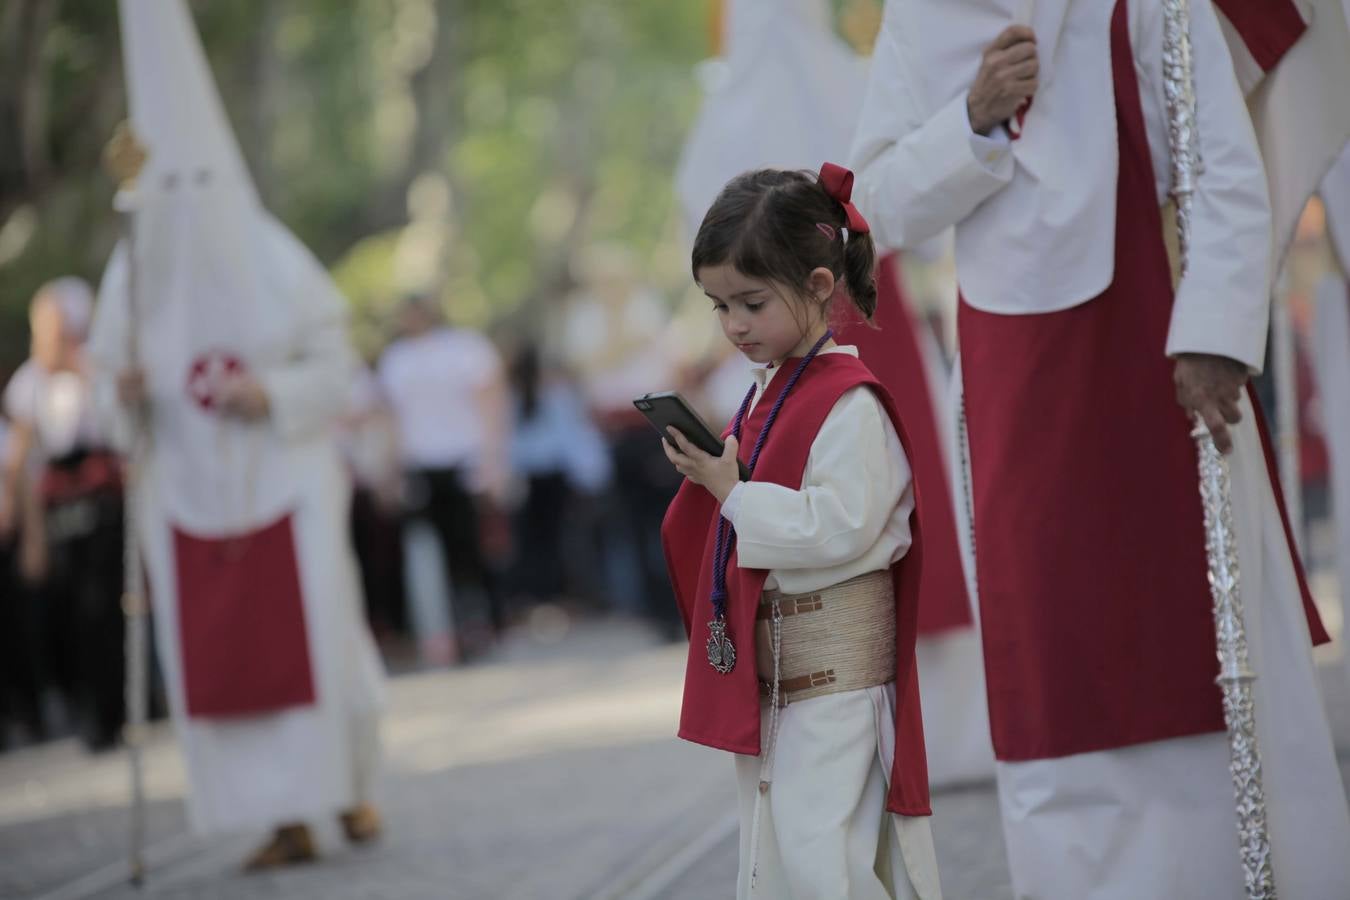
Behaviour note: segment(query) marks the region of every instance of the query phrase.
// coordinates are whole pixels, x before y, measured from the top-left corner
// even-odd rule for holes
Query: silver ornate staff
[[[1203,502],[1207,552],[1220,670],[1217,681],[1222,688],[1224,711],[1230,746],[1230,769],[1235,793],[1237,826],[1247,897],[1251,900],[1273,900],[1276,896],[1251,686],[1256,676],[1249,667],[1227,459],[1219,452],[1206,427],[1198,418],[1191,436],[1197,441],[1200,490]],[[1181,274],[1185,274],[1188,260],[1192,195],[1201,166],[1196,135],[1196,104],[1189,33],[1190,13],[1189,0],[1164,0],[1164,82],[1167,101],[1173,199],[1176,209]]]
[[[145,875],[145,794],[143,750],[146,738],[148,711],[148,611],[139,543],[137,505],[139,473],[146,432],[142,408],[130,409],[132,425],[131,445],[125,460],[124,507],[124,586],[122,606],[126,622],[126,678],[125,689],[127,720],[123,736],[129,752],[132,802],[129,866],[132,884],[141,885]],[[146,150],[137,140],[128,123],[121,123],[104,151],[105,167],[120,181],[113,205],[120,215],[127,256],[129,320],[128,339],[128,367],[135,367],[139,358],[136,321],[137,271],[134,239],[135,181],[146,159]]]
[[[976,567],[976,536],[973,505],[973,477],[970,456],[968,426],[964,398],[964,384],[959,400],[959,409],[957,435],[958,464],[961,471],[964,507],[967,518],[967,532],[969,544],[970,567],[968,582],[971,589],[971,605],[978,617],[979,604],[978,581]],[[963,569],[966,561],[962,559]]]

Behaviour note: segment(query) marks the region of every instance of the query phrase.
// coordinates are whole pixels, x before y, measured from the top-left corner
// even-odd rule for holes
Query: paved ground
[[[723,754],[673,740],[684,649],[658,643],[640,628],[613,622],[590,624],[549,642],[522,631],[493,663],[452,671],[409,675],[393,680],[385,735],[388,767],[383,803],[390,825],[380,845],[359,851],[344,847],[330,822],[322,830],[324,862],[277,875],[245,876],[236,867],[258,836],[203,843],[186,834],[182,808],[182,768],[168,734],[160,731],[149,753],[152,876],[140,891],[125,885],[126,762],[119,754],[89,757],[70,741],[0,757],[0,897],[81,898],[365,898],[463,900],[717,900],[733,895],[736,864],[730,764]],[[935,795],[934,824],[945,893],[949,900],[999,900],[1010,896],[994,794],[987,784]],[[1344,760],[1350,757],[1350,683],[1334,659],[1323,669]]]

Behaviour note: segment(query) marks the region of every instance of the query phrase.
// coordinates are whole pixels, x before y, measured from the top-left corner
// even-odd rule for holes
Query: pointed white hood
[[[120,11],[124,63],[132,123],[138,139],[151,150],[142,179],[143,187],[164,189],[166,179],[212,180],[256,202],[256,194],[217,91],[197,33],[184,0],[120,0]]]
[[[262,208],[232,132],[184,0],[120,0],[125,67],[134,131],[149,154],[131,202],[135,260],[131,267],[126,241],[116,249],[104,274],[90,352],[103,369],[126,365],[127,335],[134,332],[151,399],[152,462],[150,466],[171,518],[195,535],[237,533],[274,520],[295,502],[281,428],[295,414],[286,401],[286,372],[305,359],[309,335],[332,333],[342,343],[343,304],[326,272],[294,236]],[[268,427],[251,426],[219,415],[215,401],[225,377],[242,371],[262,382],[273,404]],[[333,391],[346,392],[341,370],[333,379]]]
[[[725,39],[727,51],[723,73],[708,95],[687,142],[676,174],[676,187],[689,234],[693,235],[720,189],[735,175],[760,167],[816,169],[825,161],[845,163],[866,84],[866,66],[832,30],[827,0],[729,0]]]
[[[148,317],[165,304],[176,306],[192,327],[216,331],[224,338],[250,328],[273,303],[259,262],[266,252],[259,245],[262,210],[222,104],[185,0],[119,0],[125,73],[133,131],[149,155],[134,190],[137,313]]]
[[[1248,88],[1248,105],[1266,171],[1272,211],[1274,258],[1277,270],[1292,243],[1299,218],[1307,202],[1350,138],[1350,101],[1344,87],[1350,83],[1350,27],[1342,0],[1286,0],[1257,7],[1284,23],[1285,33],[1301,17],[1308,25],[1287,50],[1275,59],[1267,72],[1256,63],[1246,43],[1268,40],[1273,26],[1259,18],[1239,28],[1222,19],[1241,84]]]

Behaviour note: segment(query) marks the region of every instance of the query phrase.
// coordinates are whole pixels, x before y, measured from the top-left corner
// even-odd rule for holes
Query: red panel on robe
[[[838,330],[840,343],[857,345],[860,357],[891,395],[911,441],[909,458],[915,481],[921,484],[928,500],[924,521],[925,543],[924,579],[917,631],[922,636],[974,626],[957,537],[951,481],[922,352],[916,322],[902,292],[898,253],[883,257],[877,271],[878,301],[872,328],[854,313]]]
[[[315,693],[291,516],[252,532],[227,538],[201,538],[173,528],[178,595],[180,639],[188,715],[205,718],[255,715],[315,703]]]
[[[720,506],[707,490],[686,480],[669,508],[661,532],[673,587],[690,640],[679,735],[684,739],[737,753],[756,755],[760,752],[760,705],[753,634],[755,613],[768,571],[739,568],[734,549],[728,567],[727,629],[739,656],[732,673],[722,675],[713,670],[705,657],[712,613],[711,596],[714,541]],[[927,500],[915,483],[915,513],[911,516],[912,544],[906,555],[892,568],[897,606],[896,750],[887,805],[892,812],[910,816],[931,814],[917,675],[914,654],[925,543],[920,525],[927,513]],[[867,386],[877,393],[892,420],[907,455],[912,453],[910,442],[887,392],[859,360],[842,353],[819,356],[806,369],[784,404],[757,465],[754,479],[799,489],[810,449],[822,424],[840,397],[852,387]],[[743,427],[741,454],[745,462],[786,378],[775,378]]]
[[[1305,569],[1296,544],[1289,514],[1284,496],[1269,428],[1257,394],[1252,385],[1248,384],[1248,395],[1261,443],[1266,469],[1281,522],[1282,530],[1293,562],[1301,599],[1313,645],[1329,643],[1331,639],[1322,622],[1306,577]]]
[[[1303,34],[1307,26],[1293,0],[1215,0],[1215,5],[1235,28],[1253,58],[1264,71],[1268,72],[1277,65],[1284,55]]]
[[[996,756],[1005,761],[1051,758],[1223,729],[1195,450],[1188,419],[1173,400],[1172,364],[1164,355],[1173,297],[1149,150],[1128,36],[1125,3],[1119,2],[1113,18],[1111,40],[1120,154],[1114,280],[1105,293],[1086,303],[1050,314],[1007,316],[978,311],[962,302],[959,321],[974,483],[978,572],[991,726]],[[1321,627],[1313,610],[1309,620],[1315,635]]]

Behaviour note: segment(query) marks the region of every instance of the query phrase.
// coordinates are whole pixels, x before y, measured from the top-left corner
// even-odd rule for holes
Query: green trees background
[[[701,98],[693,67],[711,52],[709,0],[199,0],[191,5],[232,122],[265,202],[332,268],[352,304],[358,336],[369,348],[377,340],[382,309],[404,290],[437,287],[456,317],[480,323],[546,301],[570,287],[569,261],[587,244],[618,241],[659,272],[662,253],[684,252],[670,185],[684,135]],[[26,355],[26,305],[35,287],[50,277],[74,271],[96,282],[118,231],[109,206],[114,185],[98,164],[102,146],[125,111],[116,4],[110,0],[3,0],[0,4],[0,374]]]
[[[697,66],[714,53],[719,0],[188,0],[235,131],[265,203],[327,264],[351,305],[354,336],[368,354],[382,344],[389,306],[405,291],[437,290],[455,320],[481,326],[502,320],[537,332],[551,321],[545,309],[573,288],[574,263],[588,247],[621,247],[651,286],[673,302],[689,290],[686,235],[671,191],[675,166],[702,97]],[[118,222],[110,207],[114,186],[99,164],[103,146],[126,113],[117,0],[0,0],[0,387],[28,352],[27,304],[36,288],[50,278],[74,272],[95,283],[117,238]],[[1305,320],[1313,285],[1335,267],[1316,203],[1287,265],[1295,315]],[[829,0],[839,32],[865,52],[876,34],[883,0]],[[926,288],[914,286],[915,265],[908,268],[918,302],[935,307],[951,284],[945,270]]]

